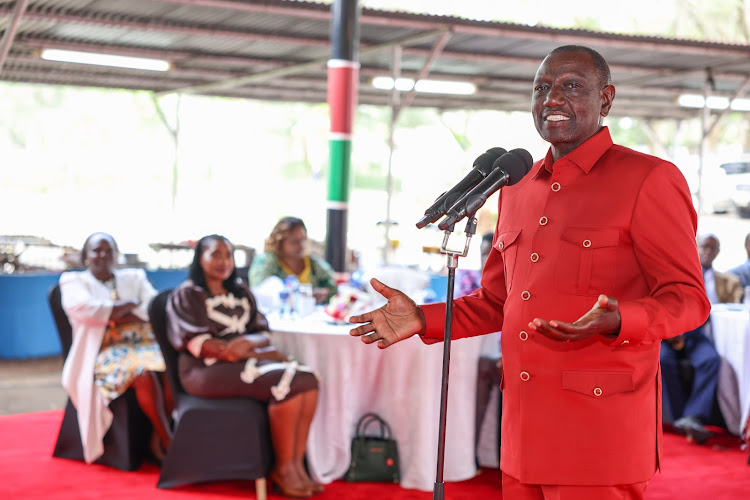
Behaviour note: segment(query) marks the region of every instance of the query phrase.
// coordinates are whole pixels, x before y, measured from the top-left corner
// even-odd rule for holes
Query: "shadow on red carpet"
[[[0,417],[0,498],[16,500],[94,499],[129,500],[137,498],[183,500],[242,498],[249,499],[255,498],[254,483],[249,481],[234,481],[198,484],[167,490],[156,489],[159,468],[152,464],[144,464],[135,472],[125,472],[107,467],[51,457],[63,411],[50,411]],[[724,434],[718,435],[702,447],[688,442],[681,435],[665,434],[664,444],[665,456],[663,469],[649,484],[646,494],[647,500],[736,500],[750,498],[750,468],[747,464],[747,452],[741,450],[738,438]],[[430,500],[433,493],[404,489],[396,485],[337,481],[326,486],[326,492],[315,496],[315,500],[370,500],[374,498],[386,498],[390,500]],[[468,481],[445,484],[445,498],[452,500],[502,499],[499,470],[483,469],[480,474]],[[269,500],[283,499],[269,490]]]

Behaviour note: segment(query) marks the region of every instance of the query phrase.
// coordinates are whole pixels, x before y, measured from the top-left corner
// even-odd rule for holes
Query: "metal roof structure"
[[[158,94],[176,92],[278,101],[327,102],[327,61],[330,57],[331,6],[323,3],[283,0],[0,0],[0,81],[150,90]],[[730,98],[747,96],[750,82],[750,46],[553,28],[376,10],[363,8],[360,14],[360,71],[359,104],[388,105],[389,92],[371,87],[372,77],[392,74],[394,47],[401,47],[400,68],[403,77],[471,81],[478,89],[472,96],[415,93],[409,106],[528,111],[533,77],[543,57],[556,46],[573,43],[587,45],[601,52],[610,63],[617,96],[611,115],[650,118],[687,118],[697,116],[697,110],[678,107],[676,98],[682,93],[703,94],[710,84],[710,94]],[[171,63],[167,72],[49,61],[40,58],[40,50],[50,48],[162,59]]]

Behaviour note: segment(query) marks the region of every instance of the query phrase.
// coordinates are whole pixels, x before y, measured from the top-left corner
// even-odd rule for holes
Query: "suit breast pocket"
[[[515,268],[518,250],[518,241],[521,231],[519,230],[512,230],[503,232],[498,234],[493,246],[495,250],[499,251],[502,256],[504,269],[506,292],[509,293],[511,289]]]
[[[568,227],[563,232],[561,237],[559,258],[556,267],[556,277],[555,282],[558,289],[561,293],[584,295],[591,295],[610,292],[614,288],[617,269],[617,251],[620,232],[618,228],[589,227]]]
[[[577,371],[571,370],[562,372],[562,381],[563,389],[570,391],[579,393],[594,398],[605,398],[616,394],[620,394],[635,391],[635,386],[632,372],[586,371]]]

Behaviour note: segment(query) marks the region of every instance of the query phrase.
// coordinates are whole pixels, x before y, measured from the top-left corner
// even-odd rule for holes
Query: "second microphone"
[[[438,226],[440,230],[445,230],[465,217],[473,217],[491,195],[505,185],[513,185],[520,181],[530,169],[533,163],[533,159],[527,150],[516,148],[502,155],[494,162],[490,174],[480,182],[476,186],[455,202],[451,208],[446,212],[446,216]]]

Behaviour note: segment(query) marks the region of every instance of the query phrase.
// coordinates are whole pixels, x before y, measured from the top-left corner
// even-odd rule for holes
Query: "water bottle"
[[[361,290],[366,290],[366,286],[367,282],[365,272],[362,270],[355,270],[351,275],[349,279],[348,284],[352,287]]]
[[[316,301],[313,292],[313,286],[309,283],[301,283],[299,286],[299,293],[295,302],[297,313],[302,317],[306,317],[315,311]]]
[[[280,302],[280,307],[279,314],[282,318],[291,316],[290,303],[290,295],[288,290],[285,288],[280,290],[279,294]]]
[[[285,287],[288,293],[288,297],[289,311],[291,315],[295,315],[297,311],[298,300],[299,292],[299,278],[295,275],[290,275],[285,278]]]

